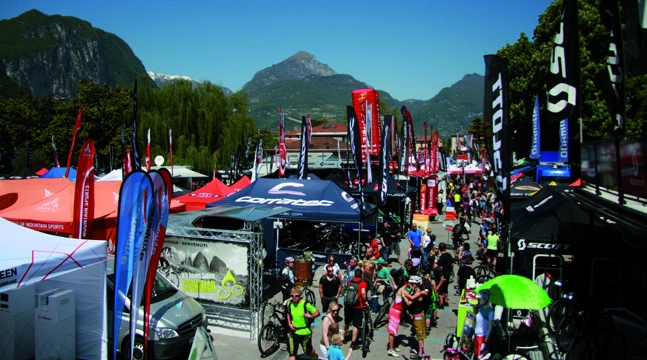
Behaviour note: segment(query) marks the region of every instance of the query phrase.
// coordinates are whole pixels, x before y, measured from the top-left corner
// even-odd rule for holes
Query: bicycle
[[[485,261],[481,261],[479,265],[474,268],[475,271],[478,279],[480,277],[485,277],[489,279],[493,279],[496,275],[496,273],[494,265],[489,262]]]
[[[564,292],[566,281],[556,280],[551,286],[559,287],[559,294],[558,299],[551,304],[548,310],[546,318],[546,325],[548,332],[552,335],[556,335],[558,328],[563,320],[575,313],[574,296],[573,292]],[[551,291],[555,291],[552,288]]]
[[[304,299],[308,302],[314,306],[316,306],[316,300],[315,293],[310,289],[311,285],[310,286],[308,280],[302,279],[297,279],[297,282],[301,282],[305,285],[295,285],[302,288],[302,291],[304,295]]]
[[[373,324],[370,313],[369,307],[362,309],[363,316],[362,323],[362,328],[360,329],[361,333],[361,338],[362,358],[366,358],[367,353],[371,350],[369,348],[372,341],[374,333],[373,328]]]
[[[603,311],[596,312],[593,317],[582,311],[564,318],[557,332],[557,346],[559,350],[566,354],[567,358],[584,359],[592,357],[605,359],[609,358],[624,359],[626,355],[626,341],[623,334],[614,330],[614,326],[613,319],[611,315]]]
[[[273,303],[265,302],[262,307],[266,310],[270,308],[272,309],[272,313],[268,321],[263,324],[258,337],[258,348],[262,356],[266,357],[271,355],[279,349],[281,343],[288,344],[287,311],[285,305],[282,303]]]
[[[380,280],[379,283],[385,286],[383,293],[387,293],[384,303],[380,309],[377,313],[373,322],[373,327],[378,328],[387,324],[388,324],[388,315],[389,311],[395,300],[395,292],[390,285],[385,281]]]
[[[169,259],[173,257],[173,252],[172,248],[168,247],[164,247],[161,252],[161,253],[158,265],[158,272],[164,276],[168,280],[177,287],[179,288],[180,284],[180,280],[179,276],[178,267],[170,262]]]

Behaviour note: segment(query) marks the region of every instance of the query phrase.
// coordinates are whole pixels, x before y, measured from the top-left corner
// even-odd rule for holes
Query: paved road
[[[256,342],[250,342],[248,337],[235,336],[231,334],[227,335],[225,330],[212,327],[211,330],[214,335],[213,343],[219,360],[238,359],[259,359],[260,355]],[[450,298],[450,306],[439,310],[438,326],[432,329],[425,342],[425,351],[435,359],[442,358],[441,351],[447,334],[455,332],[457,316],[456,312],[458,297],[453,294],[457,291],[452,288],[456,283],[452,283],[449,288]],[[387,355],[388,334],[385,326],[375,330],[374,340],[371,346],[371,352],[366,356],[370,359],[394,359]],[[401,326],[396,340],[396,344],[400,343],[401,354],[409,357],[410,353],[409,343],[415,344],[415,338],[410,335],[410,328]],[[448,234],[441,221],[434,221],[430,226],[437,237],[437,242],[447,242]],[[313,345],[319,354],[318,344],[321,337],[321,319],[317,319],[313,326]],[[287,352],[279,350],[267,359],[280,360],[289,358]],[[408,242],[404,239],[401,243],[402,260],[406,259],[406,252],[409,246]],[[473,244],[477,238],[477,230],[473,227],[470,239]],[[352,359],[361,359],[362,355],[359,349],[352,354]],[[346,343],[342,348],[345,354],[347,353],[350,343]],[[315,274],[315,280],[321,276],[321,266]],[[320,305],[318,290],[316,292],[318,309]],[[393,267],[401,266],[394,262]],[[441,220],[444,220],[444,216],[440,216]],[[298,358],[307,359],[303,356]]]

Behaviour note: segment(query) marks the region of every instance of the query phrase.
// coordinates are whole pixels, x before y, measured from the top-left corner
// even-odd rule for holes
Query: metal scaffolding
[[[177,226],[170,229],[167,234],[178,237],[216,241],[234,242],[246,244],[248,248],[248,260],[249,282],[248,288],[249,298],[249,308],[244,308],[202,303],[206,310],[209,325],[218,326],[232,329],[249,331],[251,341],[255,341],[260,328],[260,308],[262,300],[263,278],[263,234],[260,222],[244,222],[244,228],[239,230],[231,230],[211,229],[186,226]]]

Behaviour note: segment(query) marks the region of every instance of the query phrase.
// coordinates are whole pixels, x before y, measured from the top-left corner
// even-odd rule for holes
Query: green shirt
[[[497,234],[487,235],[487,249],[490,250],[498,250],[498,244],[499,240],[500,240],[498,235]]]
[[[388,283],[390,280],[390,272],[388,268],[386,267],[385,267],[379,271],[376,278],[384,280]]]
[[[291,316],[291,321],[293,325],[296,329],[295,333],[299,335],[306,335],[311,334],[311,329],[307,325],[307,321],[305,317],[305,311],[307,310],[310,315],[315,314],[317,310],[314,306],[303,299],[296,305],[290,301],[288,305],[288,310]]]

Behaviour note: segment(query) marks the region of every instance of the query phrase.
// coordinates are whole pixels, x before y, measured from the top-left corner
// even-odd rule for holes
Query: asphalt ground
[[[256,341],[250,342],[248,333],[234,332],[221,328],[209,327],[214,338],[213,343],[218,359],[222,360],[235,359],[256,359],[261,358]],[[442,350],[447,334],[456,332],[457,314],[457,306],[459,297],[455,295],[455,282],[449,285],[449,305],[438,311],[438,319],[437,326],[432,328],[425,341],[425,352],[435,359],[442,358]],[[395,358],[387,355],[388,335],[386,325],[374,330],[374,336],[367,359],[391,359]],[[411,334],[411,327],[400,326],[394,343],[401,349],[400,354],[410,358],[411,345],[417,348],[417,341]],[[429,222],[429,226],[437,237],[436,242],[451,243],[448,233],[443,225],[444,215],[440,215],[440,220]],[[313,346],[320,357],[319,342],[322,334],[321,317],[312,324],[313,336]],[[313,285],[317,299],[317,309],[321,308],[318,290],[318,280],[322,275],[322,266],[316,269]],[[278,360],[288,359],[288,351],[278,350],[266,359]],[[402,261],[406,260],[409,247],[409,242],[405,239],[400,242],[401,256]],[[472,229],[470,241],[475,249],[478,223]],[[355,350],[350,359],[362,359],[362,354],[361,350]],[[350,345],[350,341],[342,346],[342,351],[347,355]],[[304,350],[300,349],[298,359],[310,359],[302,354]],[[396,262],[392,262],[392,267],[397,268],[402,266]],[[282,300],[280,292],[274,299]],[[398,260],[392,254],[391,260]],[[339,326],[343,329],[343,320]],[[456,265],[453,272],[457,271]]]

